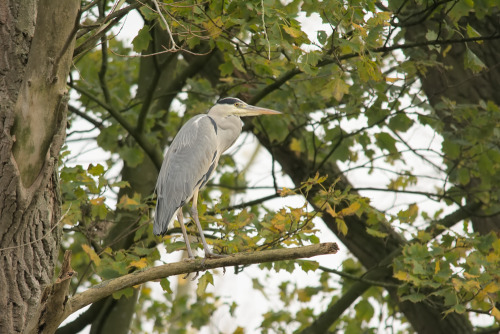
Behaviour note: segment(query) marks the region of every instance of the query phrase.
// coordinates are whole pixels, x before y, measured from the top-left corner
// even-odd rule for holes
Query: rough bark
[[[9,0],[0,2],[0,190],[0,269],[0,333],[36,332],[43,331],[44,325],[37,322],[45,308],[42,299],[45,288],[53,283],[54,271],[58,253],[59,233],[57,226],[61,215],[56,168],[59,151],[63,143],[66,125],[66,79],[70,68],[73,43],[72,33],[75,25],[79,4],[78,0],[70,0],[59,3],[48,0],[18,1]]]

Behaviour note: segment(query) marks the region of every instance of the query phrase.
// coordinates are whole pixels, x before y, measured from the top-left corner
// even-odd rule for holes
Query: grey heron
[[[184,223],[182,207],[192,199],[191,215],[197,227],[203,246],[206,257],[216,257],[220,256],[211,252],[206,242],[198,216],[197,206],[198,192],[207,182],[215,171],[221,154],[232,146],[242,131],[242,123],[240,117],[270,114],[281,114],[281,112],[249,105],[239,99],[231,97],[221,98],[206,114],[197,115],[184,124],[173,140],[164,158],[156,185],[157,200],[153,231],[155,235],[164,235],[175,218],[178,219],[187,248],[188,256],[194,258]]]

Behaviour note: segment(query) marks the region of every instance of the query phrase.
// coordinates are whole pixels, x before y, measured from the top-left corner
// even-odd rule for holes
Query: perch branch
[[[71,298],[66,309],[64,318],[84,307],[110,295],[113,293],[122,289],[171,276],[196,272],[203,271],[220,267],[225,267],[239,265],[246,265],[260,263],[313,257],[318,255],[335,254],[339,249],[336,243],[324,243],[313,245],[293,248],[269,250],[249,253],[239,253],[222,258],[208,259],[201,258],[172,263],[150,268],[129,274],[103,282]]]

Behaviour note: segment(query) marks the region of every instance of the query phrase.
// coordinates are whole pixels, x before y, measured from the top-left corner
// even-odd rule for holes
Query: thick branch
[[[353,304],[357,298],[361,296],[364,292],[370,288],[370,284],[360,281],[358,281],[351,286],[348,291],[341,296],[335,303],[329,306],[327,310],[318,317],[311,325],[299,333],[302,334],[327,333],[329,328],[343,313],[343,312]]]
[[[335,254],[339,249],[336,243],[323,243],[315,245],[294,248],[270,250],[248,253],[240,253],[221,258],[211,259],[198,259],[173,263],[147,269],[143,271],[137,272],[106,281],[89,289],[86,291],[76,295],[69,300],[65,315],[66,317],[80,309],[103,298],[108,296],[117,291],[147,282],[171,276],[202,271],[215,268],[239,265],[246,265],[260,263],[313,257],[318,255]]]

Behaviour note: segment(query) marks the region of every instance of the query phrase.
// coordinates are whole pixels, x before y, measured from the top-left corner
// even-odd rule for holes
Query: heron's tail
[[[180,208],[175,208],[168,205],[166,200],[158,196],[157,200],[154,220],[153,233],[156,235],[165,235],[169,228],[169,227],[175,218],[176,211]]]

